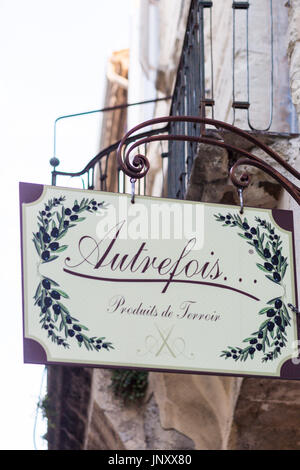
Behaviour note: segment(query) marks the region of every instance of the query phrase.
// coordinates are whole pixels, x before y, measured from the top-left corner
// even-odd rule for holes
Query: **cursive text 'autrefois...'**
[[[65,260],[65,266],[64,271],[70,272],[68,268],[77,268],[82,265],[87,263],[95,270],[100,270],[105,268],[114,273],[118,272],[126,274],[138,273],[140,275],[151,272],[155,273],[155,279],[133,279],[132,277],[117,279],[113,277],[105,278],[97,277],[100,280],[105,280],[131,282],[164,282],[162,293],[165,293],[172,282],[180,282],[203,283],[192,280],[197,276],[203,280],[209,279],[210,283],[219,278],[222,274],[219,264],[219,259],[214,260],[214,262],[202,261],[191,257],[191,253],[196,242],[196,238],[191,238],[178,253],[175,258],[168,257],[160,258],[154,254],[150,254],[146,242],[142,242],[137,248],[134,254],[131,254],[118,252],[118,240],[120,233],[124,226],[125,219],[115,226],[99,241],[88,235],[82,236],[78,242],[78,252],[81,259],[75,264],[71,264],[71,260],[68,256]],[[94,278],[96,276],[82,274],[83,277]],[[179,276],[185,279],[177,279]]]

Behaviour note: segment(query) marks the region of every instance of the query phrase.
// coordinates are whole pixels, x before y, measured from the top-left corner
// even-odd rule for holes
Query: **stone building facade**
[[[49,368],[49,394],[57,405],[49,432],[49,448],[66,449],[213,449],[252,450],[267,449],[300,449],[300,382],[255,378],[242,378],[170,373],[150,373],[147,392],[142,402],[127,406],[114,396],[111,389],[111,371],[99,369],[67,368],[57,366]],[[252,132],[273,148],[296,169],[300,170],[298,122],[300,113],[300,0],[252,0],[254,7],[249,20],[254,27],[249,35],[249,69],[251,73],[251,106],[254,110],[251,119],[258,128]],[[175,83],[191,2],[187,0],[140,0],[133,3],[134,54],[130,55],[126,94],[129,102],[172,94]],[[216,118],[232,123],[232,58],[235,63],[235,91],[237,100],[245,100],[246,53],[241,39],[245,37],[246,25],[241,18],[236,31],[234,55],[232,57],[232,0],[213,1],[213,18],[205,23],[205,41],[210,45],[210,23],[214,39],[214,97]],[[236,191],[229,179],[231,159],[224,149],[209,148],[201,143],[197,150],[185,198],[206,202],[238,203]],[[292,198],[270,177],[257,169],[249,168],[251,183],[244,195],[246,205],[262,207],[292,209],[294,213],[298,275],[298,285],[300,285],[300,209]],[[147,113],[141,108],[129,109],[127,115],[127,124],[129,128],[148,118],[169,115],[171,103],[161,101]],[[162,196],[164,166],[154,147],[151,156],[150,194]],[[271,114],[265,98],[270,95],[271,80],[270,35],[270,7],[273,3],[273,88],[273,120],[271,128],[266,132],[261,131]],[[249,131],[244,109],[236,112],[235,125]],[[250,145],[246,150],[264,158],[260,150]],[[207,73],[206,89],[211,92],[211,76]],[[140,96],[149,90],[157,96]],[[210,53],[207,58],[207,69],[211,70]],[[273,168],[280,168],[272,161]]]

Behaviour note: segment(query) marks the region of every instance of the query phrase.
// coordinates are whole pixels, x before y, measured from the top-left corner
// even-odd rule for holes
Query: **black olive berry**
[[[54,313],[58,315],[59,313],[60,315],[61,309],[60,305],[56,304],[54,304],[52,308],[53,308]]]
[[[68,335],[71,337],[73,337],[75,334],[74,330],[70,329],[68,331]]]
[[[97,211],[97,207],[95,206],[94,206],[91,208],[95,211]],[[227,223],[227,222],[226,221],[226,223]]]
[[[48,279],[44,279],[42,282],[43,287],[48,290],[51,288],[51,284],[49,280]]]
[[[59,229],[55,227],[54,227],[51,232],[51,236],[54,238],[58,237],[59,233]]]
[[[246,238],[251,239],[252,239],[252,234],[248,232],[245,232],[244,234]]]
[[[78,342],[82,342],[83,340],[83,339],[82,335],[78,334],[77,336],[76,334],[76,340],[77,338]]]
[[[251,355],[255,353],[255,348],[251,347],[249,350],[249,352]]]
[[[58,292],[55,290],[53,290],[50,294],[52,298],[58,300],[60,299],[60,295],[59,292]]]
[[[72,215],[71,217],[70,215],[70,220],[73,221],[74,221],[78,219],[78,215]]]
[[[50,247],[51,251],[56,251],[59,247],[59,243],[57,242],[53,242],[49,244],[49,249]]]
[[[274,278],[275,282],[279,282],[281,281],[281,277],[279,273],[275,272],[273,274],[273,280]]]
[[[272,264],[274,265],[278,265],[278,261],[279,263],[278,257],[274,255],[271,259]]]
[[[226,220],[225,223],[225,224],[229,225],[231,223],[230,220]],[[94,209],[94,208],[93,207],[93,209]]]
[[[100,350],[101,349],[101,345],[97,344],[99,345],[96,345],[96,349]]]
[[[257,343],[257,339],[255,338],[254,338],[250,340],[250,344],[256,344]]]
[[[77,205],[74,205],[72,209],[74,212],[78,212],[80,208],[79,205],[75,204]]]
[[[273,331],[274,327],[275,326],[273,322],[268,322],[267,324],[267,328],[269,331]]]
[[[273,265],[267,262],[265,262],[264,265],[265,269],[267,269],[267,271],[272,271],[273,269]]]
[[[271,254],[269,250],[265,248],[263,252],[264,253],[264,257],[266,258],[270,258],[271,256]]]
[[[242,225],[245,230],[248,230],[249,228],[249,226],[245,221]]]
[[[43,236],[43,239],[44,243],[49,243],[51,239],[50,235],[46,232],[45,232]]]
[[[225,217],[224,216],[220,216],[220,220],[223,221],[225,220]],[[99,204],[98,205],[99,207]]]
[[[47,307],[50,307],[52,304],[52,299],[49,297],[45,297],[44,301],[44,305]]]
[[[91,203],[92,205],[96,205],[97,204],[96,201],[92,201]]]
[[[68,217],[72,212],[70,208],[66,208],[68,209],[65,209],[65,213]]]
[[[267,316],[269,317],[273,317],[275,314],[276,313],[274,309],[269,309],[267,312]]]
[[[226,355],[227,357],[231,357],[231,353],[227,352]],[[103,346],[104,346],[104,345],[103,344]]]
[[[282,301],[280,299],[276,299],[275,303],[275,307],[276,309],[280,309],[282,306]]]
[[[252,227],[250,230],[251,233],[255,235],[257,232],[256,228]]]
[[[263,332],[259,332],[258,334],[258,338],[263,338]]]
[[[259,351],[263,350],[262,349],[262,345],[263,344],[260,343],[256,344],[256,349]]]
[[[253,242],[255,246],[258,246],[258,240],[254,239]]]
[[[76,331],[81,331],[81,327],[80,326],[75,324],[74,326],[73,324],[73,329]]]
[[[274,319],[275,322],[278,326],[282,324],[282,320],[280,316],[276,316]]]
[[[69,225],[69,221],[65,220],[64,223],[64,227],[68,227]]]

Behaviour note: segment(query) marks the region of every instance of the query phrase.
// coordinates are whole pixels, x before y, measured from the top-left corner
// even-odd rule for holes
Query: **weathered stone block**
[[[220,147],[212,146],[205,144],[199,144],[197,151],[197,156],[194,160],[190,181],[193,184],[200,184],[205,182],[208,183],[222,179],[227,178],[228,174],[228,155],[226,150]]]

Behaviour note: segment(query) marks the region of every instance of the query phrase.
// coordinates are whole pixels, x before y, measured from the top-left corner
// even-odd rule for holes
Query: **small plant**
[[[135,403],[140,401],[145,395],[148,384],[148,371],[141,371],[122,369],[116,369],[112,371],[111,386],[116,397],[121,398],[124,404]]]
[[[55,428],[55,423],[56,411],[54,405],[52,404],[48,394],[46,394],[37,404],[37,408],[41,411],[42,417],[47,420],[47,423],[48,431],[50,430]],[[43,439],[48,440],[48,432],[46,434],[42,436]]]

